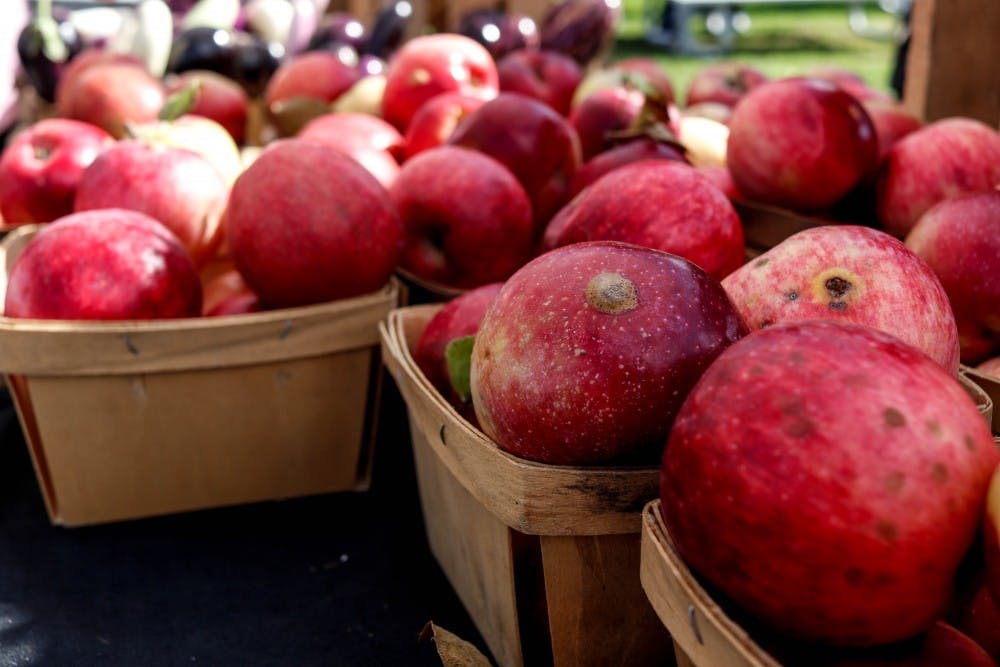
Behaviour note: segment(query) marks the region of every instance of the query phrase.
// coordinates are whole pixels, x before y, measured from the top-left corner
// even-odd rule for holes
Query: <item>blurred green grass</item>
[[[721,60],[736,60],[754,65],[773,78],[802,74],[819,67],[840,67],[857,73],[874,89],[891,92],[889,83],[896,53],[896,42],[891,39],[880,40],[858,36],[849,28],[847,6],[839,5],[745,7],[750,23],[749,31],[736,37],[734,49],[725,55],[706,57],[681,56],[673,55],[664,47],[648,43],[644,37],[645,24],[643,12],[653,13],[650,8],[662,5],[662,1],[653,4],[650,0],[625,0],[612,60],[641,55],[655,58],[666,69],[680,98],[694,74],[710,62]],[[890,32],[894,24],[891,16],[872,8],[868,11],[873,29]]]

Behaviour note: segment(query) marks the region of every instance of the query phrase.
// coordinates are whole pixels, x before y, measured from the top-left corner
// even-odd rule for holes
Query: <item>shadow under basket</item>
[[[394,281],[377,292],[356,298],[309,306],[224,317],[131,322],[85,322],[0,318],[0,366],[10,390],[51,521],[69,527],[245,503],[368,488],[381,376],[377,326],[399,302],[400,286]],[[18,229],[0,243],[5,268],[0,293],[1,304],[8,269],[34,230]]]
[[[381,327],[384,360],[404,399],[408,409],[419,492],[430,549],[501,667],[554,664],[563,667],[672,664],[673,645],[646,599],[639,582],[640,513],[644,503],[658,495],[659,468],[589,468],[545,465],[520,459],[505,452],[463,418],[433,388],[413,360],[412,353],[419,336],[440,305],[431,304],[394,310]]]

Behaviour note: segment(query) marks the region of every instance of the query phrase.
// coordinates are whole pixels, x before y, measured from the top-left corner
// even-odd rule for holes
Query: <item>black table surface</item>
[[[5,391],[0,396],[0,667],[116,665],[288,665],[293,666],[442,665],[431,642],[417,640],[422,627],[430,620],[472,642],[485,653],[485,644],[428,549],[422,521],[404,405],[390,377],[385,376],[371,490],[218,509],[90,527],[62,528],[49,522],[14,411]]]

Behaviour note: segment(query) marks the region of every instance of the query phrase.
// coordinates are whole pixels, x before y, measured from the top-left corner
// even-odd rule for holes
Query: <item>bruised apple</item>
[[[507,280],[483,320],[471,355],[471,391],[475,412],[484,432],[505,450],[519,457],[552,464],[578,465],[651,460],[658,456],[679,406],[702,373],[721,351],[746,333],[745,326],[716,280],[685,259],[656,250],[614,242],[589,242],[559,248],[534,259]]]
[[[723,286],[751,329],[761,329],[783,321],[822,318],[863,324],[893,335],[923,351],[951,374],[957,373],[959,361],[958,334],[954,315],[943,287],[929,266],[901,242],[886,233],[866,227],[829,225],[809,229],[795,234],[726,277]]]
[[[663,518],[681,558],[737,606],[784,637],[850,646],[870,646],[910,638],[930,628],[950,603],[956,574],[979,529],[989,478],[1000,457],[979,410],[958,381],[920,351],[881,331],[845,322],[814,320],[784,323],[752,333],[723,352],[704,374],[676,417],[663,457],[661,492]]]
[[[55,220],[36,234],[15,261],[8,279],[4,315],[18,318],[92,320],[141,320],[200,316],[202,298],[201,282],[189,255],[174,235],[162,224],[142,213],[119,209],[102,209],[71,214]]]
[[[726,195],[708,178],[689,165],[667,160],[640,161],[617,168],[595,182],[578,195],[558,213],[548,225],[543,238],[543,248],[549,249],[583,241],[615,240],[658,249],[687,258],[719,281],[742,265],[744,258],[744,237],[739,216]]]
[[[223,223],[233,263],[265,307],[278,308],[316,303],[354,296],[378,290],[387,283],[398,263],[403,228],[383,186],[362,166],[342,153],[306,140],[294,138],[272,142],[234,183]]]
[[[469,396],[460,396],[450,378],[445,350],[452,341],[476,334],[486,311],[500,290],[502,283],[492,283],[471,290],[448,301],[431,319],[418,340],[414,353],[414,361],[431,383],[449,403],[467,419],[474,422],[475,416]]]

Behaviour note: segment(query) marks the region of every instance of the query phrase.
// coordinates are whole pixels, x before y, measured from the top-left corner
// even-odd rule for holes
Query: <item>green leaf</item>
[[[471,357],[475,336],[467,336],[451,340],[445,348],[445,358],[451,385],[456,393],[462,401],[467,402],[471,399],[470,374]]]
[[[192,109],[200,93],[201,84],[197,80],[193,82],[168,97],[165,101],[158,115],[158,120],[165,121],[172,121],[179,118]]]

